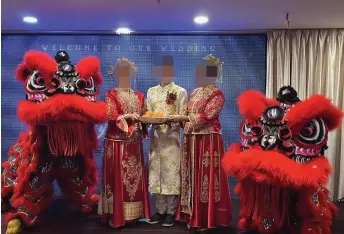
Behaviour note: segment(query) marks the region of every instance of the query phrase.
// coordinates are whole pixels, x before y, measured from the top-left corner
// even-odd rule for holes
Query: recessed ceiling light
[[[204,24],[208,22],[208,17],[204,16],[198,16],[194,18],[194,22],[198,24]]]
[[[116,34],[130,34],[132,31],[128,28],[119,28],[116,30]]]
[[[38,22],[37,18],[29,16],[25,17],[23,19],[24,22],[29,23],[37,23]]]

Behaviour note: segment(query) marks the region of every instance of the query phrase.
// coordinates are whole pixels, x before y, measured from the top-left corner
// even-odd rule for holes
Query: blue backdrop
[[[218,36],[208,35],[166,35],[126,36],[103,35],[99,36],[79,35],[2,35],[2,48],[1,81],[2,87],[1,98],[2,102],[1,109],[1,128],[2,133],[1,144],[1,161],[6,160],[9,147],[17,140],[19,132],[25,130],[26,126],[16,119],[16,104],[25,97],[22,84],[15,80],[14,73],[15,68],[22,60],[23,55],[28,50],[33,49],[45,51],[54,57],[58,50],[66,50],[69,54],[73,63],[77,62],[80,58],[91,55],[99,57],[101,61],[101,68],[104,80],[101,90],[100,100],[103,100],[105,92],[115,86],[115,80],[107,75],[107,69],[116,62],[118,57],[126,57],[134,62],[138,68],[136,90],[146,93],[148,88],[158,84],[152,73],[152,67],[162,55],[173,55],[175,63],[175,83],[183,87],[189,92],[195,88],[194,79],[195,72],[194,67],[199,64],[206,55],[211,54],[218,56],[224,63],[223,68],[223,80],[220,86],[225,94],[226,102],[221,115],[221,120],[223,128],[223,134],[226,150],[231,143],[239,140],[238,130],[241,120],[236,104],[236,98],[242,91],[253,88],[265,92],[266,54],[266,35],[222,35]],[[102,143],[106,124],[97,127],[100,143]],[[101,146],[96,153],[97,164],[101,167]],[[149,139],[144,141],[145,153],[147,159],[147,154]],[[230,186],[232,192],[236,181],[230,178]]]

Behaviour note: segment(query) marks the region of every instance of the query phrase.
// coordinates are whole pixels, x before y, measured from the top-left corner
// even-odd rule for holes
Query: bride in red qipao
[[[130,87],[130,78],[135,77],[136,69],[135,65],[126,58],[118,59],[116,66],[112,67],[109,73],[111,75],[116,72],[118,79],[118,88],[113,89],[108,91],[105,96],[105,101],[107,105],[108,111],[107,115],[108,119],[108,127],[104,142],[104,146],[102,170],[102,186],[101,197],[98,211],[102,216],[103,223],[108,222],[110,226],[117,228],[124,225],[128,222],[135,221],[140,217],[149,218],[150,214],[146,172],[144,164],[142,141],[142,136],[147,137],[147,130],[146,126],[138,122],[138,117],[142,115],[146,112],[144,101],[144,94],[134,91]]]
[[[224,152],[224,146],[219,116],[225,101],[224,93],[215,85],[218,77],[221,77],[222,64],[218,58],[212,55],[205,57],[206,66],[202,65],[196,68],[196,82],[199,87],[192,91],[187,108],[187,116],[176,116],[172,117],[174,121],[182,121],[186,122],[184,130],[184,141],[183,152],[181,162],[181,199],[177,219],[187,222],[189,227],[199,229],[204,229],[213,228],[217,226],[228,226],[231,221],[231,203],[229,193],[228,179],[222,170],[220,163]]]

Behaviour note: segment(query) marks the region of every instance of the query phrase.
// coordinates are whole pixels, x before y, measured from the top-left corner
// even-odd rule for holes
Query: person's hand
[[[129,114],[125,115],[125,119],[128,120],[134,121],[138,121],[138,119],[140,116],[136,113],[132,114]]]
[[[171,115],[167,116],[167,118],[166,123],[170,123],[174,122],[174,116]]]
[[[175,115],[174,117],[173,115],[173,121],[176,122],[180,122],[187,121],[188,120],[188,116],[179,115]]]

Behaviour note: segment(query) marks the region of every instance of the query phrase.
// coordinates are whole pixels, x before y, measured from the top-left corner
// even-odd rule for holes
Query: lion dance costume
[[[102,77],[100,73],[100,61],[95,57],[82,58],[75,67],[70,61],[68,54],[63,51],[58,52],[54,60],[46,54],[38,51],[30,51],[25,54],[23,64],[19,65],[16,71],[16,78],[24,83],[26,99],[18,104],[18,118],[29,126],[27,132],[21,133],[17,142],[10,148],[8,161],[2,164],[4,169],[1,179],[2,191],[1,195],[3,209],[6,205],[10,210],[7,216],[8,225],[6,233],[17,233],[25,226],[32,226],[37,223],[39,214],[45,211],[52,199],[53,191],[52,181],[56,179],[62,191],[68,199],[70,208],[77,211],[90,212],[98,202],[99,196],[94,194],[98,178],[93,152],[97,147],[97,136],[95,130],[95,124],[106,121],[106,104],[102,102],[96,102],[96,98],[99,93],[98,87],[102,81]]]
[[[240,112],[244,118],[241,128],[241,143],[232,144],[223,160],[224,171],[238,179],[238,184],[234,191],[240,196],[241,202],[239,228],[248,231],[258,231],[262,233],[316,234],[330,234],[332,221],[338,209],[329,199],[329,191],[325,188],[331,168],[324,154],[326,147],[328,132],[337,128],[341,123],[343,113],[330,103],[332,102],[321,95],[315,95],[304,101],[300,101],[295,90],[289,86],[280,89],[276,100],[267,98],[262,94],[256,91],[246,91],[237,99]]]

